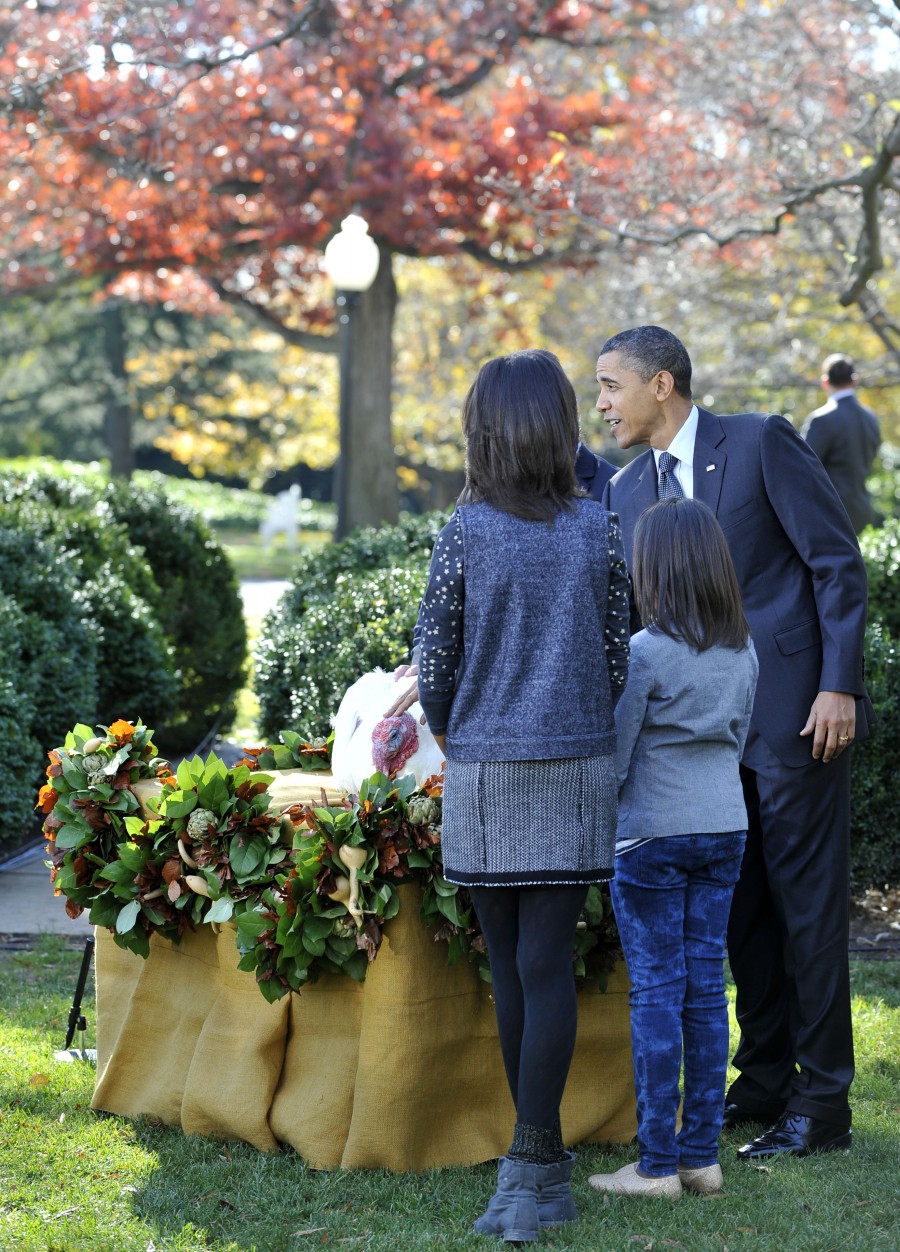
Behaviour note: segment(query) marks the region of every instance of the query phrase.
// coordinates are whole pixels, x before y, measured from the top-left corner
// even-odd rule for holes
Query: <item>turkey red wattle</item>
[[[373,762],[377,770],[387,775],[397,773],[415,752],[418,746],[418,734],[415,720],[407,711],[398,715],[384,718],[376,724],[372,732]]]

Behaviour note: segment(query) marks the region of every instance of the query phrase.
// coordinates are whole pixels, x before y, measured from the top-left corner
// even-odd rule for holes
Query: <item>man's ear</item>
[[[663,402],[674,392],[674,377],[670,372],[663,370],[658,373],[654,380],[654,387],[655,397],[658,402]]]

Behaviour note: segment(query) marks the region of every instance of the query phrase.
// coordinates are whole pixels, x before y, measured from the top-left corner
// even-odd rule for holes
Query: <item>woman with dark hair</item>
[[[684,1189],[711,1194],[723,1186],[716,1145],[722,1123],[728,1051],[728,1024],[723,965],[728,914],[744,848],[748,820],[739,771],[759,670],[733,565],[723,532],[710,509],[698,499],[670,497],[647,509],[636,522],[632,565],[635,599],[644,627],[631,641],[631,664],[626,690],[616,709],[619,814],[612,898],[631,983],[631,1030],[637,1104],[639,1161],[612,1174],[591,1176],[591,1185],[601,1192],[678,1197]],[[682,1126],[676,1135],[681,1063],[684,1071]]]
[[[575,1044],[577,1010],[571,946],[589,885],[612,876],[616,813],[614,705],[625,685],[628,660],[628,582],[617,520],[578,487],[573,469],[579,433],[575,392],[553,353],[530,349],[491,360],[482,367],[464,403],[463,422],[467,451],[467,483],[459,505],[435,543],[428,586],[419,610],[419,695],[429,726],[445,754],[442,845],[445,877],[469,890],[488,948],[501,1051],[517,1117],[511,1148],[499,1162],[498,1190],[475,1230],[521,1242],[537,1240],[540,1226],[572,1221],[577,1215],[569,1184],[574,1157],[563,1145],[558,1112]]]

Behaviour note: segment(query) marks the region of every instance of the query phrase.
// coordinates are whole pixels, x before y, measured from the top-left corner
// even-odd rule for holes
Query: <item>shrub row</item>
[[[16,846],[26,833],[45,754],[76,721],[108,724],[119,717],[150,718],[160,727],[158,738],[172,757],[192,749],[217,723],[226,730],[233,719],[235,698],[243,682],[246,635],[237,581],[225,555],[202,520],[188,508],[174,504],[162,489],[39,473],[0,472],[0,729],[15,737],[19,759],[0,811],[0,848]]]
[[[265,621],[256,651],[256,693],[260,704],[262,733],[271,739],[284,727],[308,737],[326,734],[345,689],[363,673],[377,666],[390,668],[408,657],[420,598],[425,586],[430,549],[446,516],[433,514],[404,521],[399,527],[361,531],[344,541],[303,557],[287,592]],[[852,837],[854,888],[900,882],[900,791],[895,784],[895,746],[900,738],[900,521],[893,520],[879,530],[867,531],[861,542],[870,582],[870,628],[867,635],[867,683],[879,718],[868,739],[854,748]]]
[[[285,728],[309,737],[329,734],[330,722],[347,687],[362,674],[376,667],[391,668],[409,656],[419,601],[426,584],[429,559],[435,538],[447,517],[438,513],[406,518],[396,527],[360,530],[339,543],[302,555],[288,590],[263,623],[255,653],[255,689],[260,705],[260,731],[269,739]]]

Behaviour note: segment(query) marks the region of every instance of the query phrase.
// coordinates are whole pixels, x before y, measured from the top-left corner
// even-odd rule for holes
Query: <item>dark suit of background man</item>
[[[741,770],[749,816],[747,847],[729,921],[728,951],[736,988],[741,1041],[733,1062],[741,1072],[726,1096],[725,1126],[757,1122],[773,1125],[737,1153],[744,1160],[849,1147],[852,1132],[848,1092],[854,1071],[848,962],[850,741],[866,734],[868,710],[862,678],[866,601],[865,568],[850,523],[819,460],[786,419],[776,414],[715,415],[691,403],[691,362],[681,341],[661,327],[641,327],[616,335],[603,346],[597,366],[600,394],[597,405],[621,449],[648,443],[651,448],[617,473],[606,488],[604,503],[620,517],[629,564],[635,521],[658,496],[657,464],[662,451],[676,458],[675,475],[682,493],[702,500],[714,510],[730,545],[759,661],[759,682]]]
[[[874,413],[859,402],[855,393],[858,377],[851,359],[841,353],[827,357],[823,364],[821,383],[829,397],[826,404],[809,415],[802,429],[802,435],[818,456],[837,492],[858,535],[866,525],[876,522],[877,518],[866,484],[881,442],[879,423]]]

